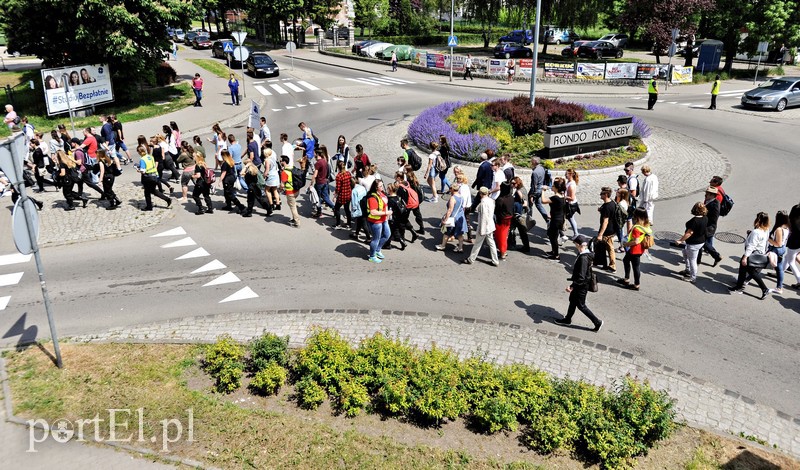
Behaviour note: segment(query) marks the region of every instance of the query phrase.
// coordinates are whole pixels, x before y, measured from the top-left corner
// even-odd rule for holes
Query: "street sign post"
[[[51,306],[38,244],[38,217],[35,205],[28,197],[23,178],[23,167],[26,154],[24,134],[20,132],[0,143],[0,168],[7,176],[20,196],[14,210],[12,227],[16,244],[21,253],[26,254],[33,253],[38,274],[55,354],[57,367],[62,368],[63,363]],[[27,231],[27,238],[22,232]]]
[[[755,72],[753,84],[756,84],[757,80],[758,72],[762,55],[768,51],[769,42],[765,41],[760,41],[757,48],[758,58],[757,66]]]
[[[293,71],[293,53],[296,49],[296,45],[293,41],[289,41],[286,45],[286,50],[290,53],[291,63],[291,67]]]
[[[231,56],[233,53],[233,46],[231,42],[225,42],[224,44],[223,51],[225,55],[229,71],[229,75],[231,71],[230,63],[231,61]]]
[[[243,46],[238,46],[234,49],[233,54],[234,58],[240,62],[240,69],[242,77],[242,94],[246,99],[246,94],[244,72],[244,64],[249,56],[249,52],[247,48]]]
[[[255,129],[259,129],[260,125],[260,108],[258,104],[255,100],[251,100],[251,104],[249,118],[248,127]]]
[[[453,80],[453,49],[457,44],[457,39],[454,33],[454,0],[451,0],[450,21],[450,33],[448,43],[449,48],[450,46],[450,68],[449,81],[452,82]]]

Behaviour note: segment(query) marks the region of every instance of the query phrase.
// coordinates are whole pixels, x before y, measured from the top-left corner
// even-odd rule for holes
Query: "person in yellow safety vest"
[[[657,77],[655,73],[649,82],[648,87],[648,110],[652,110],[658,98]]]
[[[153,211],[151,196],[155,195],[165,201],[168,209],[171,205],[171,198],[165,195],[157,188],[158,180],[158,172],[157,165],[152,155],[147,153],[147,149],[143,146],[140,146],[136,149],[140,156],[139,166],[138,171],[142,174],[141,181],[144,191],[146,206],[141,210],[146,211]]]
[[[290,224],[292,227],[299,228],[299,224],[300,218],[297,210],[296,199],[297,195],[302,188],[295,188],[292,174],[293,166],[290,165],[289,157],[284,154],[281,158],[283,169],[280,174],[280,178],[282,185],[283,192],[286,194],[287,204],[290,210],[292,217]]]
[[[711,92],[711,104],[708,109],[712,110],[716,110],[716,103],[718,94],[719,94],[721,82],[720,81],[720,75],[716,75],[715,81],[713,82]]]

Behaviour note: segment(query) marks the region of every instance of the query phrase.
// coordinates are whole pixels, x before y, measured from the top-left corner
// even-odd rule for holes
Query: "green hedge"
[[[329,398],[336,411],[352,417],[364,410],[398,418],[426,426],[441,424],[444,420],[467,419],[475,430],[489,434],[523,427],[523,442],[532,449],[546,454],[563,448],[589,463],[599,462],[604,469],[628,468],[635,463],[634,457],[645,454],[657,441],[667,438],[675,428],[673,402],[665,393],[653,390],[647,382],[641,383],[628,376],[621,378],[611,390],[570,379],[556,379],[532,367],[521,364],[499,365],[476,358],[461,360],[451,351],[436,348],[421,350],[405,342],[378,334],[362,341],[358,347],[353,347],[334,330],[316,329],[309,338],[305,347],[294,353],[287,364],[294,380],[297,402],[302,408],[315,409]],[[287,377],[285,368],[269,360],[264,368],[255,373],[250,385],[251,390],[260,394],[276,393]],[[218,343],[209,347],[205,363],[212,364],[231,361],[242,365],[244,348],[232,344],[230,337],[222,337]],[[269,357],[282,358],[288,340],[282,340],[271,334],[253,342],[259,346],[250,350],[269,351]],[[212,375],[220,368],[206,367]]]

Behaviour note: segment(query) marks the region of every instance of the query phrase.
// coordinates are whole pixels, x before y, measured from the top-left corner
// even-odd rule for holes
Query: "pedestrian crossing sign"
[[[227,42],[224,44],[223,51],[226,53],[233,53],[233,47],[231,42]]]
[[[457,36],[453,35],[454,36],[449,36],[448,43],[448,47],[453,47],[458,46],[458,41]]]

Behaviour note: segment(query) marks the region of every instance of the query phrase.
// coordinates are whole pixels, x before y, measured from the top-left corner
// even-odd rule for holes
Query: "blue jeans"
[[[318,194],[320,203],[319,201],[318,207],[322,207],[323,202],[332,209],[334,208],[334,204],[332,202],[330,198],[329,189],[329,185],[326,183],[322,184],[315,184],[314,187]]]
[[[389,239],[391,235],[388,220],[381,223],[373,223],[369,221],[367,223],[371,233],[372,238],[370,242],[370,257],[374,257],[376,253],[381,251],[381,248]]]
[[[538,211],[544,219],[546,223],[549,222],[550,218],[542,202],[542,193],[533,193],[530,197],[532,204]]]
[[[231,93],[232,103],[233,105],[237,105],[239,104],[238,91],[231,90],[230,95]]]
[[[783,286],[785,270],[787,262],[786,251],[786,246],[782,247],[770,247],[770,251],[774,253],[778,256],[778,261],[776,269],[777,283],[777,288],[782,290]]]
[[[441,172],[437,172],[441,182],[441,190],[443,194],[445,191],[445,186],[447,186],[449,190],[450,186],[451,188],[451,183],[447,177],[447,170]]]
[[[249,188],[245,181],[244,177],[242,176],[238,176],[240,175],[243,168],[243,164],[241,162],[239,163],[235,163],[234,168],[235,171],[242,190],[247,192]]]

